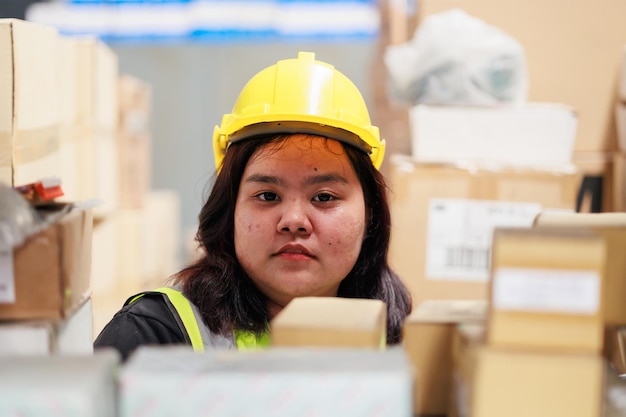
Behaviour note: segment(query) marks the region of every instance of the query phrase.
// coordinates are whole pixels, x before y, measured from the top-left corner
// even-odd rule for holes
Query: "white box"
[[[0,323],[0,356],[44,356],[53,354],[58,355],[92,355],[93,349],[92,301],[88,299],[81,307],[64,320],[31,320],[7,321]]]
[[[525,168],[552,168],[571,164],[577,129],[577,116],[574,110],[564,105],[545,103],[531,103],[518,106],[484,107],[435,106],[419,105],[411,108],[410,113],[413,158],[420,162],[469,163],[476,163]]]
[[[187,347],[162,347],[142,347],[131,356],[120,374],[120,417],[184,416],[188,417],[213,416],[227,417],[244,416],[267,417],[354,417],[359,416],[412,417],[412,377],[409,363],[401,347],[381,351],[370,349],[340,349],[272,348],[260,351],[211,351],[199,355]]]
[[[5,416],[52,416],[75,417],[116,417],[116,377],[120,359],[116,351],[97,351],[93,356],[10,357],[0,358],[0,415]]]

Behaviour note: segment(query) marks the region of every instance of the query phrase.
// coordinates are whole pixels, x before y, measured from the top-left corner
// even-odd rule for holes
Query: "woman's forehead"
[[[295,134],[280,141],[267,143],[259,147],[254,153],[249,163],[259,162],[263,159],[267,158],[279,160],[285,158],[290,159],[308,159],[321,158],[322,160],[329,159],[336,159],[334,157],[338,157],[347,161],[347,155],[342,145],[339,141],[325,137],[303,134]]]

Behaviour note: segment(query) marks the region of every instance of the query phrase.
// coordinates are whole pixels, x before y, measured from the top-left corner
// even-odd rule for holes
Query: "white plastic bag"
[[[488,105],[526,102],[528,82],[524,49],[520,43],[499,29],[489,25],[459,9],[453,9],[448,11],[429,16],[418,26],[412,39],[402,45],[391,45],[386,48],[384,60],[390,76],[390,87],[389,91],[391,100],[399,104]]]

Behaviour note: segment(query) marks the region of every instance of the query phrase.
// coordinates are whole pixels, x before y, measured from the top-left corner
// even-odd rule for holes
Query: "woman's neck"
[[[267,308],[269,319],[270,320],[271,320],[285,307],[282,305],[278,304],[273,301],[268,299],[267,302]]]

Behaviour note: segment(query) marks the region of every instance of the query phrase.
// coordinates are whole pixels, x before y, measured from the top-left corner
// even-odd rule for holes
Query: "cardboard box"
[[[60,176],[58,131],[59,125],[58,100],[58,85],[56,77],[58,36],[56,30],[50,27],[14,19],[0,19],[0,99],[0,181],[10,185],[22,185],[37,181],[45,177]]]
[[[603,238],[584,230],[572,231],[568,229],[515,229],[497,228],[494,233],[490,295],[490,309],[488,322],[487,343],[493,346],[520,349],[560,352],[598,353],[602,351],[604,329],[602,295],[605,279],[605,269],[607,262],[607,244]]]
[[[397,347],[382,351],[370,349],[276,348],[252,352],[212,351],[199,355],[187,347],[142,347],[129,358],[120,375],[120,414],[127,417],[140,416],[202,416],[206,415],[276,417],[310,416],[347,417],[374,415],[389,417],[411,417],[411,389],[412,377],[409,365],[402,349]]]
[[[470,415],[474,417],[485,417],[560,416],[595,417],[602,415],[602,405],[604,374],[604,366],[601,355],[565,354],[512,351],[483,347],[477,351],[475,375],[473,383]]]
[[[386,304],[380,300],[362,299],[353,299],[333,297],[300,297],[292,300],[271,322],[271,346],[314,346],[337,347],[356,347],[384,349],[386,345]]]
[[[10,266],[7,273],[0,274],[5,285],[1,286],[0,320],[17,319],[58,319],[67,317],[90,296],[90,281],[92,230],[93,215],[91,209],[73,209],[44,230],[30,237],[20,246],[14,249],[12,253],[0,254],[3,258],[0,264]]]
[[[122,74],[118,82],[120,107],[119,114],[118,140],[119,144],[119,208],[141,208],[145,205],[145,201],[151,185],[151,143],[152,139],[150,126],[152,91],[149,84],[133,76]]]
[[[539,169],[551,169],[571,164],[574,145],[576,137],[577,117],[573,108],[560,104],[538,103],[530,103],[519,106],[477,107],[441,106],[418,105],[410,109],[412,145],[412,157],[420,162],[467,163],[491,164],[499,166]]]
[[[70,356],[55,355],[48,357],[0,357],[0,390],[3,394],[0,398],[0,414],[4,416],[50,416],[113,417],[117,416],[117,377],[120,364],[119,354],[111,350],[101,350],[92,355]]]
[[[93,347],[92,303],[90,297],[75,311],[64,319],[50,320],[29,320],[7,321],[0,323],[0,338],[3,342],[0,346],[0,356],[39,356],[60,355],[93,355]]]
[[[592,0],[579,1],[574,4],[570,1],[562,0],[547,2],[539,0],[504,2],[497,0],[424,0],[419,2],[417,24],[433,14],[454,8],[459,8],[493,26],[502,30],[518,41],[524,47],[529,79],[528,101],[533,102],[551,102],[564,103],[576,109],[579,120],[575,151],[597,152],[602,151],[606,152],[616,150],[616,132],[613,115],[615,101],[618,89],[618,76],[624,61],[624,41],[626,37],[626,27],[623,23],[623,18],[626,14],[626,3],[619,1],[604,2],[600,4]],[[566,9],[568,17],[555,22],[555,16],[562,14]]]
[[[408,286],[416,304],[429,299],[487,299],[492,231],[497,226],[530,226],[536,214],[545,209],[574,210],[579,182],[579,177],[575,170],[559,171],[498,169],[440,164],[420,164],[409,158],[396,155],[391,158],[392,168],[390,179],[391,193],[389,197],[392,219],[392,227],[389,257],[390,264]]]
[[[606,271],[603,293],[603,308],[604,324],[609,325],[626,325],[626,306],[623,301],[623,295],[626,291],[626,282],[623,278],[626,271],[626,259],[623,255],[623,251],[626,246],[626,213],[541,213],[534,222],[535,227],[543,228],[552,227],[566,227],[570,229],[591,229],[606,241],[607,258]]]
[[[417,382],[414,386],[413,397],[413,415],[444,415],[448,413],[452,391],[452,364],[453,336],[455,329],[459,323],[486,322],[487,303],[483,301],[441,300],[428,300],[415,307],[410,315],[405,321],[403,328],[403,345],[407,355],[413,366]]]

